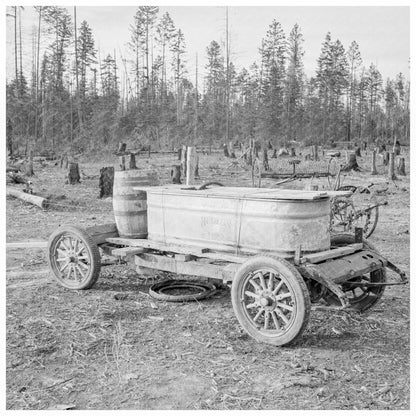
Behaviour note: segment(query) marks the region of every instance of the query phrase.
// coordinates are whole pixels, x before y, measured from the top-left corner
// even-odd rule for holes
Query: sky
[[[349,7],[345,6],[323,7],[255,6],[229,7],[229,18],[231,58],[237,68],[248,67],[259,58],[258,49],[270,23],[275,19],[280,22],[287,36],[296,22],[300,25],[304,39],[304,69],[308,76],[314,75],[321,46],[327,32],[331,32],[332,40],[339,39],[347,50],[354,39],[359,45],[364,66],[368,67],[371,63],[375,63],[384,78],[393,78],[400,72],[409,78],[410,36],[410,26],[409,7],[386,6],[380,7]],[[213,39],[223,45],[225,38],[225,6],[207,6],[185,7],[161,6],[159,16],[168,11],[176,26],[184,32],[187,49],[186,61],[190,77],[195,73],[195,58],[198,53],[199,73],[203,75],[206,62],[206,48]],[[92,29],[96,44],[99,48],[101,56],[116,52],[118,57],[127,55],[127,43],[130,37],[129,28],[136,10],[136,6],[97,6],[91,7],[77,6],[77,19],[79,23],[85,19]],[[37,23],[37,17],[31,6],[25,6],[22,15],[25,69],[30,71],[32,51],[32,32]],[[13,34],[13,19],[7,17],[6,32],[6,60],[7,78],[13,77],[14,63]],[[73,7],[67,9],[73,14]]]

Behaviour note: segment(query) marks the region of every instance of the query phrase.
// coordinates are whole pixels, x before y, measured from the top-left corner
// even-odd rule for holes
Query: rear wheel
[[[251,336],[258,341],[278,346],[286,345],[296,340],[307,326],[310,312],[310,300],[308,290],[302,277],[295,267],[285,260],[269,256],[261,255],[247,260],[236,273],[231,288],[231,295],[234,312],[243,329]]]
[[[370,283],[384,283],[386,280],[386,272],[384,266],[383,268],[354,278],[345,282],[341,285],[348,298],[351,308],[358,312],[362,312],[374,306],[381,298],[385,290],[385,286],[379,286],[367,287],[361,284]],[[350,234],[339,234],[331,237],[331,248],[338,248],[355,243],[355,237]],[[341,303],[336,295],[330,292],[323,299],[328,303],[332,305],[341,306]],[[366,241],[363,241],[364,247],[377,252],[371,244]]]

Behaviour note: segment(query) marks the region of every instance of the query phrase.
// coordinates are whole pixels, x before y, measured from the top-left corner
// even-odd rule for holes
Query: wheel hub
[[[275,309],[276,304],[276,300],[272,293],[273,292],[266,290],[268,291],[262,291],[260,294],[259,302],[260,306],[267,310],[271,310]]]

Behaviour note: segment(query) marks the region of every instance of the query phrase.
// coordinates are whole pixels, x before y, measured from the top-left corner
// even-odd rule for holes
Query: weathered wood
[[[11,249],[30,248],[45,248],[49,245],[47,241],[25,241],[23,242],[16,242],[6,243],[6,249]]]
[[[186,185],[191,185],[195,183],[195,170],[197,162],[196,158],[197,160],[196,148],[192,146],[187,148],[187,154],[186,175]]]
[[[120,257],[124,258],[133,256],[134,255],[143,253],[149,250],[145,248],[133,247],[125,247],[123,248],[115,248],[111,250],[111,255],[116,257]]]
[[[37,206],[43,209],[47,208],[49,204],[48,200],[39,196],[23,192],[17,189],[10,187],[6,187],[6,196],[11,196],[22,200],[29,203]]]
[[[372,153],[372,164],[371,175],[377,175],[378,173],[376,167],[377,149],[374,149]]]
[[[86,229],[86,232],[93,238],[97,245],[106,243],[108,238],[115,238],[119,236],[116,224],[114,223],[108,223],[100,225],[93,226]]]
[[[394,152],[391,152],[389,156],[389,164],[388,173],[388,177],[390,180],[394,180],[397,179],[395,172],[395,157]]]
[[[178,274],[197,276],[222,280],[227,281],[231,281],[240,265],[235,264],[229,264],[226,266],[217,265],[196,261],[183,262],[163,255],[144,253],[135,256],[135,264],[140,267],[165,271]]]
[[[356,244],[351,244],[347,246],[338,248],[317,253],[307,255],[300,257],[300,263],[302,264],[307,262],[312,263],[318,263],[326,260],[335,258],[343,256],[349,254],[353,253],[363,248],[363,243],[354,243]]]
[[[397,169],[397,173],[402,176],[406,176],[405,167],[405,159],[404,157],[400,157],[399,160],[398,168]]]
[[[172,244],[166,245],[160,243],[145,239],[110,238],[107,238],[107,242],[114,244],[127,246],[148,248],[156,250],[176,253],[181,254],[189,254],[198,257],[208,258],[216,260],[222,260],[235,263],[242,263],[248,258],[244,256],[236,256],[228,254],[208,251],[196,247],[175,245]]]
[[[68,166],[67,181],[68,183],[72,185],[73,184],[80,183],[80,176],[78,163],[74,162],[69,162]]]
[[[99,197],[102,198],[109,197],[113,195],[114,173],[114,167],[110,166],[112,167],[104,167],[100,169],[99,186],[100,192]]]

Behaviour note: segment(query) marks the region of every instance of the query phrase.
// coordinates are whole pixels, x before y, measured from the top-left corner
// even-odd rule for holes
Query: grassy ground
[[[145,278],[126,265],[105,266],[96,285],[89,291],[70,291],[59,286],[52,278],[47,266],[46,251],[39,249],[7,250],[7,409],[14,409],[386,409],[409,409],[409,286],[387,287],[384,298],[367,314],[313,312],[307,329],[295,346],[280,348],[257,343],[241,330],[233,312],[228,288],[221,289],[210,299],[192,303],[171,303],[152,300],[147,295],[148,286],[161,277]],[[7,199],[7,242],[45,240],[58,225],[68,223],[85,227],[113,221],[111,199],[98,200],[98,169],[114,162],[108,158],[87,161],[80,160],[81,170],[94,179],[85,179],[78,185],[64,185],[65,172],[51,162],[44,166],[35,164],[34,191],[54,195],[62,204],[46,212],[15,199]],[[409,274],[409,178],[403,176],[395,183],[387,183],[384,176],[369,177],[370,157],[358,159],[364,171],[343,177],[344,183],[367,184],[372,181],[385,190],[382,196],[390,204],[380,208],[380,223],[370,241],[387,257]],[[251,174],[240,167],[228,167],[231,161],[218,154],[200,156],[201,182],[216,179],[230,185],[251,185]],[[158,171],[163,182],[169,182],[170,168],[176,161],[174,155],[155,156],[150,159],[140,159],[138,164]],[[287,184],[296,188],[313,185],[326,187],[326,180],[316,178]],[[278,171],[278,160],[271,160],[271,168]],[[271,186],[275,181],[262,181],[263,186]]]

